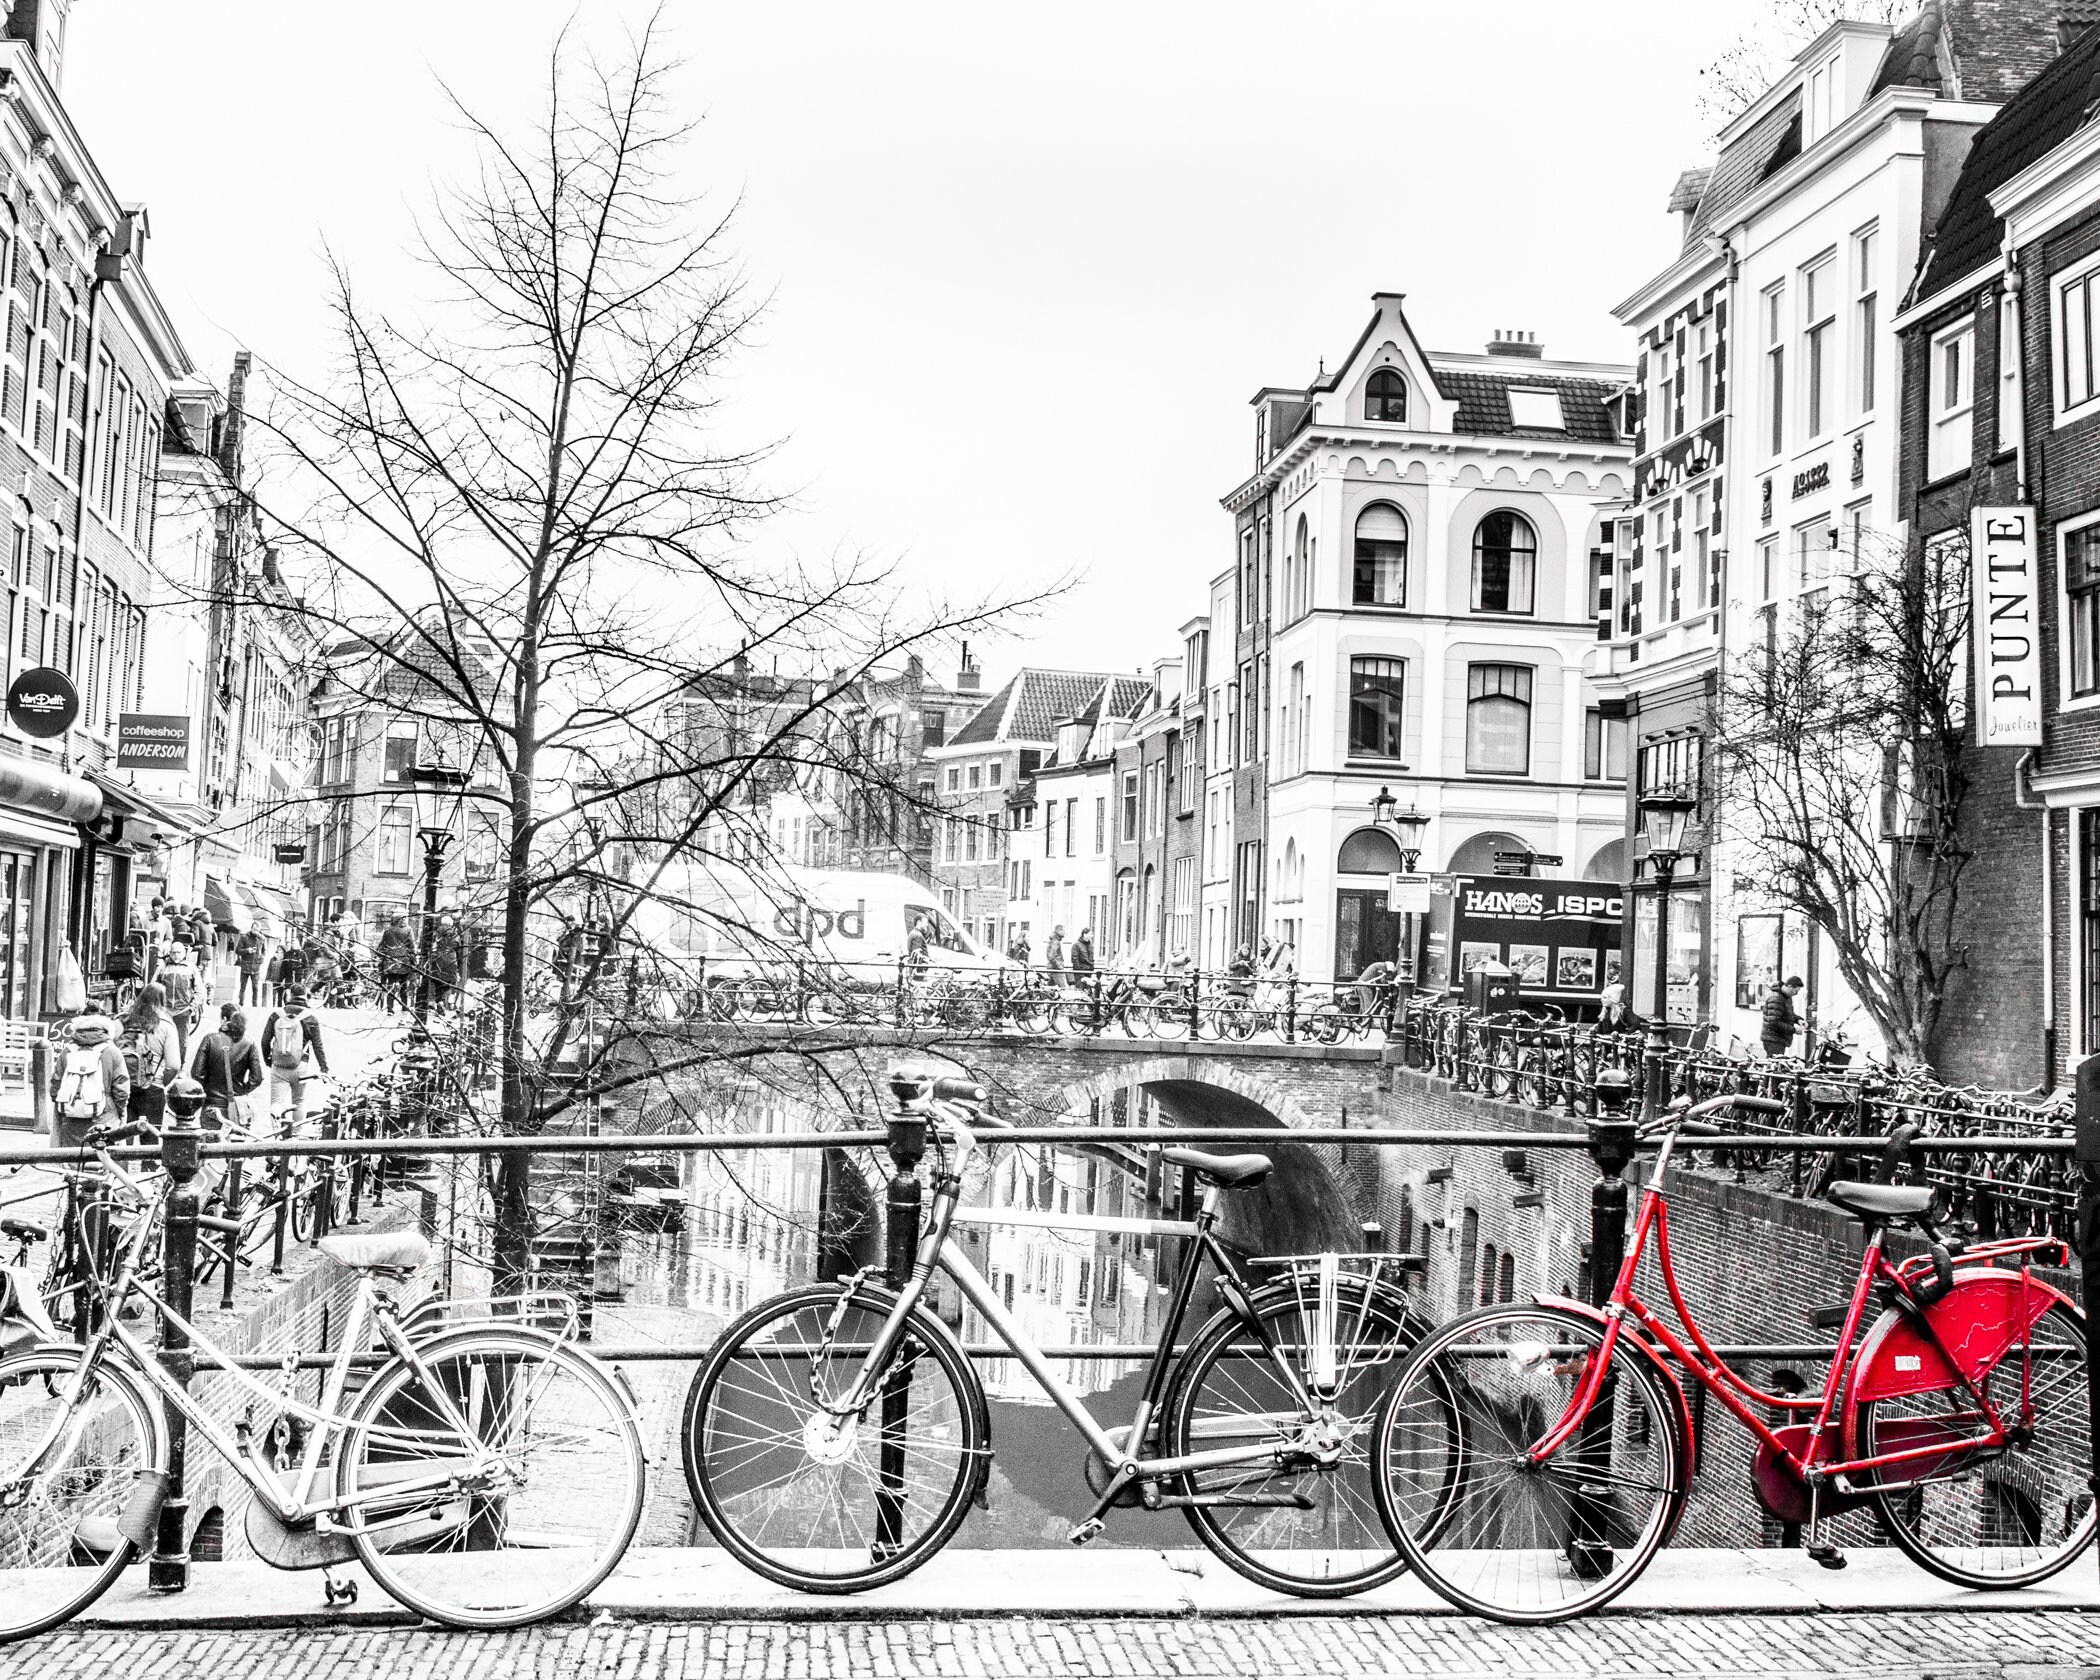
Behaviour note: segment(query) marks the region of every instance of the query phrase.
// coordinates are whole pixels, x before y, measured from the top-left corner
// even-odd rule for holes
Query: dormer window
[[[1842,116],[1840,58],[1834,54],[1810,72],[1803,86],[1803,146],[1812,145],[1837,126]]]
[[[1367,421],[1403,423],[1407,420],[1407,389],[1405,379],[1398,371],[1382,367],[1371,375],[1366,385],[1365,416]]]
[[[1508,394],[1512,425],[1521,429],[1565,430],[1565,424],[1558,391],[1550,390],[1512,388]]]

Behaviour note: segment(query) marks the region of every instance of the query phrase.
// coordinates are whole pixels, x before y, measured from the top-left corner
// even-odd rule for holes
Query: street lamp
[[[1404,812],[1388,788],[1381,786],[1371,805],[1374,826],[1392,831],[1400,853],[1403,874],[1416,874],[1423,841],[1430,818],[1416,807],[1412,799]],[[1415,916],[1412,910],[1404,913],[1403,933],[1393,988],[1393,1002],[1387,1025],[1388,1034],[1395,1017],[1405,1023],[1414,983]]]
[[[442,764],[416,765],[410,769],[411,782],[434,795],[433,809],[445,819],[418,827],[418,838],[423,848],[424,882],[423,922],[420,941],[420,969],[416,1008],[417,1024],[426,1024],[432,1000],[432,949],[440,875],[446,853],[452,841],[470,777],[467,773]],[[443,796],[450,794],[449,805]]]
[[[1666,790],[1642,796],[1638,802],[1648,846],[1647,855],[1656,885],[1656,937],[1655,990],[1646,1043],[1646,1076],[1645,1115],[1651,1121],[1660,1113],[1665,1097],[1665,1059],[1668,1051],[1667,1016],[1669,897],[1677,865],[1683,853],[1685,834],[1697,801],[1678,791]]]

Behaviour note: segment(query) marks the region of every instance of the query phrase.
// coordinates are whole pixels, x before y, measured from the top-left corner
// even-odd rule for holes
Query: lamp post
[[[1675,871],[1683,852],[1686,829],[1697,802],[1678,791],[1661,791],[1639,799],[1643,830],[1648,840],[1647,854],[1656,885],[1656,935],[1655,990],[1646,1043],[1644,1117],[1652,1121],[1661,1110],[1666,1096],[1667,1017],[1669,898]]]
[[[1422,844],[1430,818],[1416,807],[1412,798],[1406,811],[1383,785],[1371,802],[1374,827],[1391,830],[1398,845],[1403,873],[1413,876],[1417,871]],[[1406,911],[1393,989],[1393,1001],[1387,1028],[1389,1035],[1395,1018],[1405,1024],[1414,983],[1415,914]]]
[[[418,838],[423,848],[424,883],[423,922],[419,944],[419,974],[415,1016],[419,1026],[426,1026],[432,999],[432,952],[439,883],[445,855],[451,844],[469,777],[467,773],[442,764],[413,766],[409,774],[414,785],[431,793],[437,810],[446,820],[419,826]]]

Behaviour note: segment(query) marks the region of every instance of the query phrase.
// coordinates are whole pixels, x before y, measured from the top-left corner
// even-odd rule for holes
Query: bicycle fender
[[[2079,1311],[2067,1295],[2031,1274],[1983,1264],[1957,1270],[1954,1288],[1922,1312],[1923,1324],[1902,1307],[1884,1310],[1867,1334],[1853,1363],[1845,1409],[1847,1453],[1856,1445],[1858,1408],[1867,1403],[1955,1387],[1963,1377],[1977,1384],[2055,1304]]]
[[[1620,1342],[1646,1361],[1661,1383],[1676,1418],[1679,1462],[1677,1468],[1683,1493],[1662,1544],[1669,1545],[1690,1504],[1690,1493],[1696,1473],[1698,1451],[1693,1415],[1682,1386],[1674,1370],[1656,1346],[1640,1335],[1631,1322],[1622,1320]],[[1602,1327],[1610,1323],[1603,1310],[1569,1297],[1544,1295],[1535,1298],[1538,1305],[1570,1312]]]

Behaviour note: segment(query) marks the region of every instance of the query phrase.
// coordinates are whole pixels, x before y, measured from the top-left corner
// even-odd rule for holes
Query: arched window
[[[1476,611],[1528,615],[1534,611],[1537,542],[1534,530],[1522,516],[1507,510],[1497,510],[1484,517],[1475,530],[1471,606]]]
[[[1497,1298],[1502,1302],[1513,1301],[1515,1288],[1515,1262],[1513,1252],[1504,1250],[1499,1261]]]
[[[1528,775],[1533,672],[1530,667],[1498,664],[1475,664],[1468,667],[1468,693],[1466,723],[1466,772],[1499,775]]]
[[[1481,1305],[1494,1304],[1497,1298],[1498,1262],[1498,1247],[1491,1242],[1484,1245],[1481,1258],[1479,1281],[1479,1297],[1477,1303],[1466,1303]]]
[[[1311,542],[1308,520],[1302,514],[1296,522],[1292,553],[1287,561],[1284,594],[1284,611],[1287,620],[1296,619],[1309,607],[1309,585]]]
[[[1625,862],[1625,843],[1623,837],[1608,842],[1598,850],[1584,869],[1583,878],[1591,882],[1624,883],[1626,879]]]
[[[1399,846],[1392,836],[1378,829],[1364,828],[1354,832],[1345,839],[1339,851],[1337,868],[1340,873],[1382,875],[1399,872],[1403,866]]]
[[[1406,605],[1407,525],[1398,508],[1380,502],[1365,509],[1358,518],[1355,531],[1352,598],[1354,603],[1398,607]]]
[[[1365,418],[1371,421],[1403,423],[1407,420],[1407,386],[1404,378],[1397,370],[1382,367],[1371,375],[1366,385]]]

